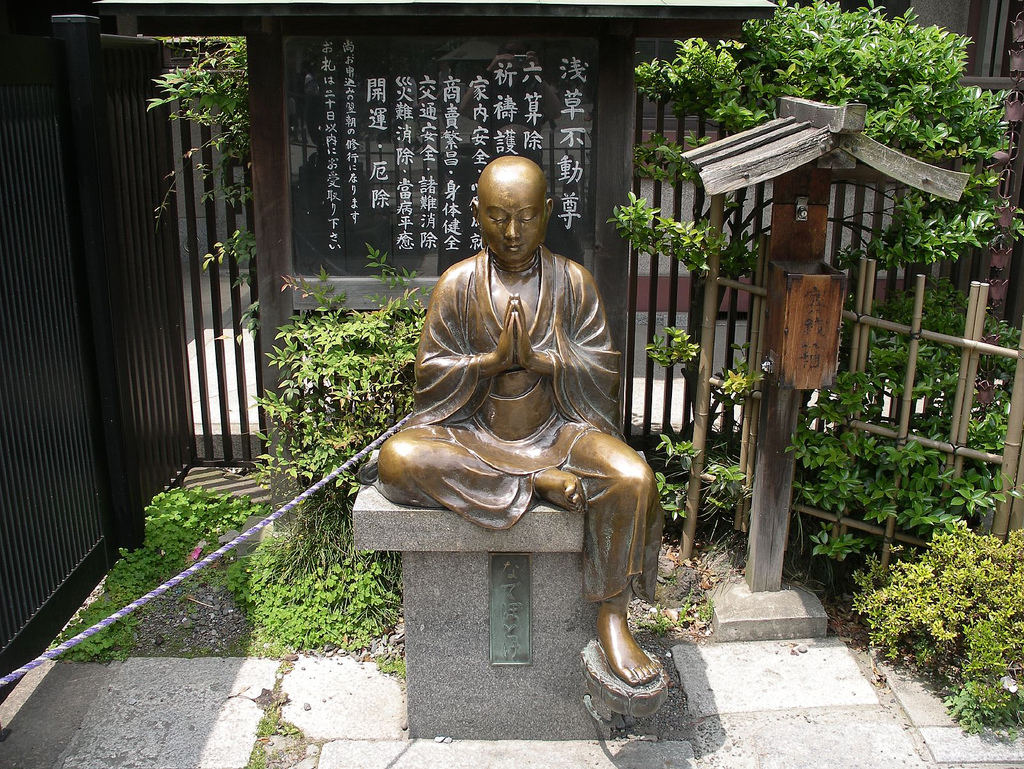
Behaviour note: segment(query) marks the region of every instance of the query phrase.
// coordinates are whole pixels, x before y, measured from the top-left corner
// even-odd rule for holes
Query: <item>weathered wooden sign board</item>
[[[767,277],[766,376],[783,388],[808,390],[831,387],[835,382],[838,367],[839,335],[846,284],[846,275],[821,262],[780,262],[769,262]]]
[[[543,38],[383,36],[313,37],[286,37],[285,55],[288,83],[289,153],[294,269],[301,274],[318,274],[322,268],[334,276],[365,275],[367,244],[389,254],[394,265],[436,277],[447,267],[481,250],[482,241],[471,212],[478,174],[495,156],[524,155],[544,167],[555,203],[546,243],[555,251],[585,263],[592,261],[594,246],[595,186],[591,156],[598,99],[598,44],[596,38]]]

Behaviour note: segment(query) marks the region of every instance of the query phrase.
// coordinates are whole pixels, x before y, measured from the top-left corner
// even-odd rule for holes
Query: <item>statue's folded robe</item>
[[[590,600],[602,600],[621,593],[631,576],[642,575],[634,587],[650,598],[655,584],[663,516],[653,475],[645,462],[621,440],[618,429],[619,353],[613,349],[602,304],[592,277],[582,266],[541,247],[538,307],[525,307],[530,338],[535,353],[547,356],[554,367],[550,377],[519,370],[488,378],[479,375],[478,357],[496,349],[504,315],[492,302],[490,258],[486,251],[453,266],[442,276],[432,294],[416,364],[416,409],[407,427],[381,447],[380,492],[396,503],[446,507],[483,527],[508,529],[524,514],[535,498],[535,473],[556,467],[580,477],[587,502],[584,556],[584,595]]]

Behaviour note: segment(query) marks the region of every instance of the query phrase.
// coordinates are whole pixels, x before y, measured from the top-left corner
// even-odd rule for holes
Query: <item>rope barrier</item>
[[[398,431],[410,417],[406,416],[347,461],[268,516],[229,542],[156,588],[77,635],[40,655],[30,662],[0,678],[0,688],[15,682],[32,670],[53,659],[135,611],[150,601],[166,592],[202,569],[218,560],[227,553],[265,528],[271,523],[297,507],[349,469],[378,447],[389,437]]]

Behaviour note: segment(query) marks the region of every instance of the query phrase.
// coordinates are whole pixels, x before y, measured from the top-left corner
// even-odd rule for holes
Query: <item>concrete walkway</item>
[[[0,720],[8,733],[0,748],[2,769],[243,769],[259,741],[269,769],[517,769],[579,767],[610,769],[914,769],[926,767],[1024,767],[1024,739],[1012,744],[992,737],[966,736],[950,722],[936,696],[919,684],[852,652],[836,639],[676,645],[671,654],[687,703],[669,714],[671,741],[647,734],[619,740],[562,742],[485,742],[406,739],[402,683],[348,657],[302,657],[292,663],[255,659],[136,659],[110,664],[51,664],[29,675],[0,707]],[[257,738],[258,723],[279,702],[286,734]]]

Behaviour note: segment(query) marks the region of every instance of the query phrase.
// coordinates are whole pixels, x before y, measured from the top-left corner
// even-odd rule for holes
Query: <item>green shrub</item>
[[[970,39],[940,28],[917,26],[913,12],[890,18],[879,5],[844,11],[838,3],[817,1],[796,6],[782,0],[772,18],[745,22],[741,43],[709,44],[702,40],[680,42],[674,60],[657,60],[637,67],[638,90],[649,98],[672,103],[677,114],[697,112],[733,134],[763,123],[776,114],[779,97],[794,96],[833,104],[864,103],[867,108],[865,135],[928,163],[956,163],[972,175],[960,202],[943,200],[909,190],[894,202],[891,218],[875,231],[846,219],[844,227],[864,227],[865,252],[887,267],[957,258],[990,242],[1000,231],[996,209],[996,169],[984,167],[1006,143],[1001,94],[961,85]],[[659,135],[637,150],[637,173],[652,178],[673,181],[691,176],[680,156],[683,148]],[[734,245],[722,267],[727,274],[753,265]],[[620,229],[638,218],[636,203],[619,209]],[[650,216],[651,225],[666,231],[670,221]],[[1023,233],[1019,216],[1013,224],[1014,237]],[[852,264],[863,251],[855,250],[845,257]]]
[[[323,477],[409,412],[412,406],[413,368],[423,316],[423,309],[415,296],[390,302],[378,310],[361,312],[344,308],[343,300],[319,292],[320,307],[294,316],[279,332],[269,363],[279,370],[278,392],[261,397],[260,404],[273,424],[273,452],[264,458],[266,474],[283,473],[303,487]]]
[[[867,372],[841,372],[832,390],[820,392],[817,402],[808,407],[794,440],[797,464],[794,488],[796,501],[839,515],[846,514],[883,525],[893,515],[899,528],[926,539],[962,520],[976,525],[992,512],[996,504],[1004,498],[999,467],[965,459],[962,475],[956,479],[946,466],[947,454],[912,441],[899,448],[894,440],[858,431],[839,432],[839,427],[859,413],[864,421],[896,427],[889,407],[901,399],[910,343],[906,335],[872,330]],[[913,395],[917,405],[910,426],[912,432],[934,440],[948,441],[960,360],[959,348],[921,340]],[[1001,454],[1009,411],[1010,390],[1004,387],[993,390],[991,403],[975,401],[967,440],[973,448]],[[939,280],[925,294],[923,328],[953,335],[962,335],[966,298],[947,281]],[[862,550],[872,536],[847,534],[840,542],[824,531],[815,535],[815,553],[839,557]],[[912,296],[902,292],[875,306],[873,314],[905,325],[910,323]],[[984,355],[981,360],[982,374],[992,380],[1013,380],[1006,359]],[[988,316],[985,332],[1005,345],[1016,346],[1020,331]]]
[[[970,732],[986,727],[1014,731],[1024,722],[1024,603],[1024,531],[1013,532],[1005,544],[994,537],[974,534],[961,523],[948,532],[937,534],[928,550],[915,557],[896,562],[888,573],[876,562],[856,577],[862,592],[855,598],[854,607],[864,615],[871,629],[871,640],[893,658],[907,654],[918,664],[944,677],[953,693],[946,701],[953,716]]]
[[[318,302],[316,309],[296,315],[280,331],[270,361],[280,372],[278,391],[260,400],[273,426],[273,452],[264,458],[266,476],[285,476],[301,489],[322,478],[412,410],[413,401],[414,363],[424,311],[416,291],[407,291],[401,299],[386,301],[380,309],[363,312],[346,309],[343,297],[334,297],[324,281],[312,284],[297,279],[291,284]],[[282,535],[264,540],[253,554],[232,567],[229,584],[255,626],[256,641],[295,648],[310,648],[332,643],[349,649],[362,646],[396,622],[400,608],[400,560],[393,554],[357,551],[351,535],[351,506],[359,486],[351,473],[303,504],[292,518],[281,523]],[[389,289],[401,288],[413,276],[388,266],[385,255],[370,248],[370,266],[380,272],[382,283]]]
[[[255,505],[247,499],[196,489],[177,488],[157,495],[146,509],[145,536],[143,546],[131,552],[124,550],[106,578],[103,594],[78,616],[59,638],[58,643],[70,638],[129,604],[184,569],[188,564],[186,558],[203,540],[208,543],[201,551],[201,558],[218,547],[218,538],[229,530],[241,529],[250,515],[268,513],[266,506]],[[125,659],[131,651],[133,642],[132,630],[138,621],[133,614],[88,639],[63,655],[64,659],[79,661]]]

